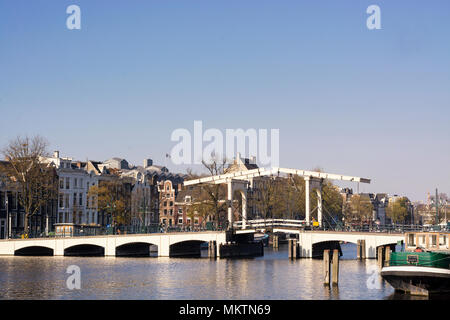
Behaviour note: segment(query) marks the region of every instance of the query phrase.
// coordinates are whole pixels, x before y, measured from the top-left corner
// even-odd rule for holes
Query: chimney
[[[153,163],[152,159],[145,159],[144,162],[144,168],[148,167],[153,165]]]
[[[250,159],[250,164],[256,164],[256,156],[252,156]]]
[[[59,151],[54,151],[53,157],[55,158],[59,158]]]

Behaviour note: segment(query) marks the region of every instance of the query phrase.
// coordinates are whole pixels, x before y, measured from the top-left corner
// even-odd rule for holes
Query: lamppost
[[[6,214],[8,223],[8,239],[11,238],[11,215],[10,217],[9,212],[8,195],[6,190],[5,195]]]

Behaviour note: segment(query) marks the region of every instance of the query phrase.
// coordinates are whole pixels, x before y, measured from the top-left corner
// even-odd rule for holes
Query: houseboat
[[[423,295],[428,296],[438,294],[450,294],[450,231],[444,232],[427,232],[407,233],[405,236],[405,248],[403,252],[392,252],[388,264],[381,271],[381,276],[397,291],[413,295]]]

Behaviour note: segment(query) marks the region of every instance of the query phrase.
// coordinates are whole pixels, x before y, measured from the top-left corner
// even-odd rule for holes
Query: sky
[[[184,128],[193,133],[194,120],[202,121],[204,129],[279,129],[280,167],[310,170],[319,167],[326,172],[371,178],[371,185],[360,184],[359,191],[405,195],[414,200],[426,200],[427,192],[450,192],[450,1],[321,0],[316,1],[284,0],[215,0],[176,1],[100,0],[0,0],[0,147],[19,135],[41,135],[49,141],[51,150],[59,150],[61,155],[80,160],[105,160],[115,156],[124,158],[139,166],[147,157],[175,172],[183,172],[186,166],[177,166],[164,156],[175,146],[170,136],[175,129]],[[68,30],[66,8],[75,4],[81,9],[81,30]],[[381,30],[368,30],[366,23],[368,6],[378,5],[381,12]],[[357,189],[354,184],[339,184]]]

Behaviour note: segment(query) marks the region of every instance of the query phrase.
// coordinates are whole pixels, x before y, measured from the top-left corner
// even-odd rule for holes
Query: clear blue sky
[[[360,185],[360,191],[405,194],[413,200],[423,199],[436,187],[450,194],[450,1],[322,0],[318,1],[216,0],[177,1],[73,0],[0,0],[0,146],[16,136],[40,134],[50,141],[52,149],[59,149],[63,155],[82,160],[88,159],[104,160],[114,156],[123,157],[136,164],[148,157],[165,164],[165,155],[174,145],[169,136],[175,128],[193,129],[193,120],[202,120],[205,128],[280,129],[280,166],[310,169],[320,165],[325,171],[373,178],[372,185]],[[71,3],[81,7],[82,30],[66,29],[66,9]],[[382,30],[368,30],[366,8],[372,4],[380,5]],[[182,169],[166,163],[173,172]]]

